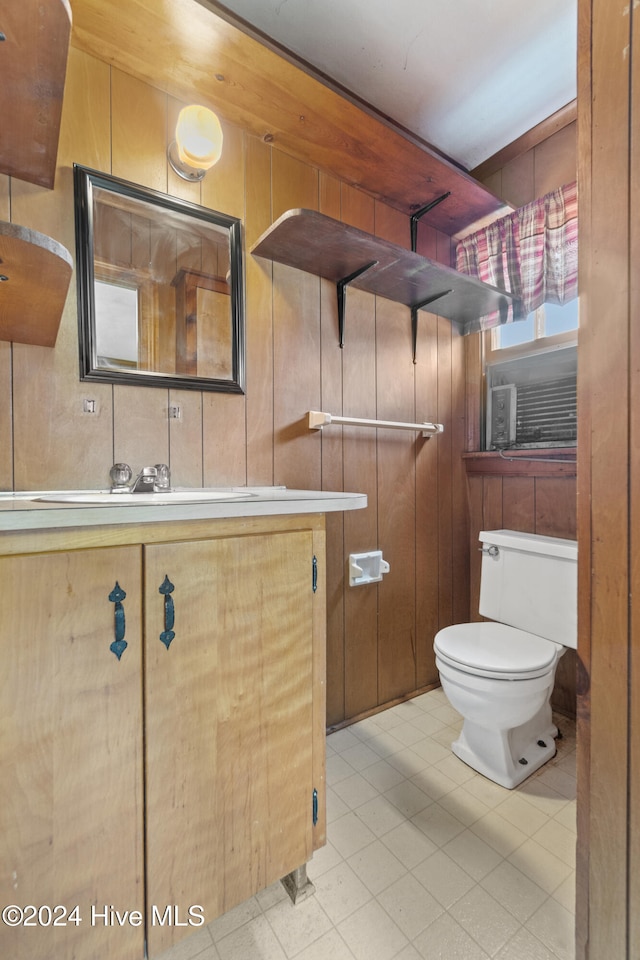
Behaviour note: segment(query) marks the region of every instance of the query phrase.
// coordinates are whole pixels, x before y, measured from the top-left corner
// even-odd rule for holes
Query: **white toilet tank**
[[[479,538],[483,546],[479,611],[483,616],[559,643],[566,647],[577,648],[577,541],[506,530],[482,531]]]

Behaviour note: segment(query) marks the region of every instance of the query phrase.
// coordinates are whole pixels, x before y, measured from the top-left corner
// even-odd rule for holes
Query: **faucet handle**
[[[164,464],[155,464],[156,476],[156,481],[155,485],[158,490],[170,490],[170,469],[168,465]]]
[[[115,489],[126,487],[130,484],[133,475],[131,467],[125,463],[115,463],[110,470],[110,475],[112,483],[112,488]]]

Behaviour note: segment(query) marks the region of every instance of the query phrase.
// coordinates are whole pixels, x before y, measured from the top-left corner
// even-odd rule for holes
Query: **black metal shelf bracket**
[[[444,297],[453,292],[453,289],[448,289],[432,296],[416,304],[411,307],[412,348],[413,362],[415,365],[417,361],[417,334],[418,330],[417,317],[418,311],[422,309],[426,306]]]
[[[336,287],[337,291],[338,311],[339,339],[339,345],[342,350],[344,343],[345,311],[346,305],[346,287],[368,270],[377,265],[378,261],[373,260],[359,268],[348,276],[338,281]]]
[[[450,196],[451,192],[450,190],[414,212],[410,218],[411,244],[411,248],[412,252],[416,252],[417,242],[417,229],[419,220],[427,213]]]

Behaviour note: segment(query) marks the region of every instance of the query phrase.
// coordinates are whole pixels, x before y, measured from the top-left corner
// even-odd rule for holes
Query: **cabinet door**
[[[201,905],[207,922],[307,861],[312,856],[313,718],[312,533],[301,531],[145,547],[146,630],[145,679],[146,724],[147,870],[149,911],[149,945],[151,957],[185,932],[160,926],[157,919],[168,904],[179,908],[180,921],[187,923],[189,906]],[[173,587],[166,610],[171,624],[171,602],[174,606],[173,638],[168,648],[159,636],[165,631],[163,595],[158,592],[166,577]]]
[[[0,956],[18,960],[48,960],[52,957],[140,959],[143,951],[144,931],[130,911],[143,911],[141,652],[141,551],[136,546],[0,559],[0,905],[42,908],[37,915],[25,912],[32,925],[11,927],[0,924]],[[114,643],[115,601],[108,598],[117,581],[128,596],[120,601],[126,617],[125,648],[119,660],[109,647]],[[130,912],[124,925],[112,924],[111,908]]]

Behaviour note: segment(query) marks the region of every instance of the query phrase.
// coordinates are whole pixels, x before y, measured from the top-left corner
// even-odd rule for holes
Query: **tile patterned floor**
[[[569,960],[573,957],[575,868],[575,725],[561,716],[555,719],[563,734],[556,757],[514,791],[507,791],[475,773],[449,751],[461,720],[438,689],[330,735],[327,740],[328,842],[309,863],[308,873],[317,888],[315,896],[293,907],[279,882],[221,917],[163,955],[162,960],[476,960]]]

